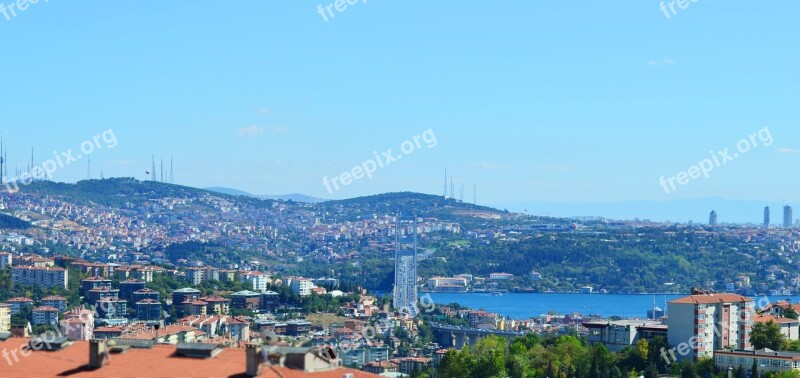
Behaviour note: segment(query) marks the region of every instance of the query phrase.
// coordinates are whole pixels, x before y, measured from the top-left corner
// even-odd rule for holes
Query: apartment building
[[[36,286],[48,288],[53,287],[57,287],[68,288],[68,271],[62,268],[39,267],[23,266],[12,267],[12,278],[14,285]]]
[[[32,309],[32,323],[35,325],[54,325],[58,323],[58,319],[59,309],[52,307],[43,306]]]
[[[6,301],[6,302],[10,307],[11,315],[16,315],[23,311],[24,307],[33,307],[34,300],[22,297],[16,297],[18,298],[13,298]]]
[[[1,270],[8,266],[10,267],[11,266],[13,261],[12,256],[10,253],[6,252],[0,252],[0,270]]]
[[[67,299],[63,297],[59,296],[48,296],[41,299],[41,305],[47,307],[52,307],[57,309],[61,312],[65,311],[67,306]]]
[[[704,357],[713,358],[714,351],[724,349],[751,350],[750,335],[755,316],[754,299],[735,294],[710,294],[695,292],[695,294],[674,300],[668,303],[669,324],[668,337],[668,344],[678,346],[682,344],[697,345],[697,349],[691,349],[687,355],[680,355],[676,356],[679,360],[688,359],[694,360]]]
[[[272,280],[268,274],[261,272],[246,272],[241,275],[242,282],[251,284],[254,292],[266,292],[269,284],[271,284]]]
[[[315,287],[315,286],[311,280],[300,278],[292,280],[291,285],[291,290],[293,294],[303,297],[311,295],[312,291]]]
[[[219,276],[219,269],[207,267],[200,268],[188,268],[186,272],[186,276],[188,281],[194,286],[200,285],[203,282],[215,280],[218,281],[220,277]]]

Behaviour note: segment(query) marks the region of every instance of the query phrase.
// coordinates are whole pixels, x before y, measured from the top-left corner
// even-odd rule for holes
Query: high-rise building
[[[763,224],[764,228],[769,228],[770,222],[770,208],[768,205],[764,210],[764,220]]]
[[[792,207],[788,205],[784,207],[784,213],[783,226],[786,228],[791,228],[793,224],[793,212]]]
[[[416,317],[417,308],[416,304],[418,299],[417,290],[417,223],[415,218],[412,224],[405,224],[401,229],[401,223],[397,221],[395,233],[396,241],[395,264],[395,278],[393,296],[393,303],[395,310],[407,314],[412,317]]]
[[[691,349],[688,355],[679,354],[671,358],[678,360],[688,359],[693,360],[705,357],[713,358],[714,351],[726,349],[743,350],[753,350],[750,341],[750,334],[755,314],[755,304],[753,299],[735,294],[696,294],[674,300],[668,303],[669,324],[667,341],[671,345],[679,345],[690,340],[696,340],[697,349]]]
[[[717,226],[718,224],[718,216],[716,211],[714,210],[712,210],[709,216],[709,226]]]

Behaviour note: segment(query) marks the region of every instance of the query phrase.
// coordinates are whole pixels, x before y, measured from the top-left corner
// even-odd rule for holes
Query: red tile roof
[[[55,308],[46,306],[42,306],[33,309],[32,312],[58,312],[59,310]]]
[[[89,358],[89,342],[78,341],[62,350],[53,352],[33,352],[27,357],[22,356],[17,352],[18,361],[9,355],[14,363],[9,366],[2,360],[2,376],[10,378],[23,377],[50,377],[65,376],[90,377],[245,377],[246,367],[246,353],[244,349],[226,349],[214,358],[202,359],[175,357],[175,346],[158,345],[150,349],[132,349],[123,354],[111,354],[108,362],[101,368],[92,370],[87,367]],[[349,369],[340,369],[311,373],[264,365],[260,374],[261,378],[340,378],[347,374],[352,374],[354,378],[375,378],[379,376],[370,373]],[[17,350],[29,342],[30,338],[13,338],[0,343],[0,347],[9,350]]]
[[[709,294],[705,295],[692,295],[680,298],[669,302],[669,303],[684,304],[706,304],[729,303],[754,302],[752,298],[747,297],[736,294]]]
[[[765,323],[774,322],[778,324],[785,324],[800,323],[800,321],[793,319],[789,318],[777,317],[770,315],[762,315],[755,318],[754,321],[758,323]]]

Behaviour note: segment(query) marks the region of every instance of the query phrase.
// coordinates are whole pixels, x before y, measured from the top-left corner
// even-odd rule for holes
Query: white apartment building
[[[68,271],[62,268],[35,267],[25,266],[17,266],[12,268],[12,278],[14,285],[38,286],[43,287],[62,287],[68,290]]]
[[[668,303],[669,324],[668,335],[668,344],[678,347],[675,356],[678,360],[690,359],[695,360],[704,357],[713,358],[715,350],[719,350],[732,348],[736,350],[753,350],[750,341],[750,334],[755,316],[754,299],[735,294],[697,294],[677,299]],[[680,348],[681,345],[687,345],[691,348]]]
[[[291,291],[296,295],[303,297],[311,295],[312,290],[315,286],[312,281],[302,278],[298,278],[291,281]]]
[[[248,272],[242,274],[242,282],[249,283],[253,286],[253,291],[261,293],[266,292],[268,288],[268,285],[272,283],[272,281],[269,275],[265,273],[261,272]]]

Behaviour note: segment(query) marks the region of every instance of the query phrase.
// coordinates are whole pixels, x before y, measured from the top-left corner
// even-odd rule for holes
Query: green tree
[[[697,378],[698,376],[694,366],[691,364],[686,364],[683,368],[681,372],[681,378]]]
[[[753,361],[753,363],[751,369],[751,377],[756,378],[760,377],[758,369],[758,360],[754,358]]]
[[[776,323],[772,321],[766,323],[757,323],[753,326],[750,337],[751,339],[751,343],[756,350],[767,348],[774,350],[780,350],[783,348],[785,341],[785,336],[781,333],[780,326]]]
[[[474,352],[477,362],[476,368],[473,372],[473,376],[491,378],[502,378],[507,376],[506,365],[506,349],[507,343],[505,338],[493,336],[484,338],[478,341],[474,348]]]
[[[443,358],[439,367],[437,376],[444,378],[461,378],[472,377],[472,372],[476,362],[466,346],[462,350],[458,351],[454,350],[448,351],[446,355]]]

